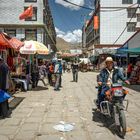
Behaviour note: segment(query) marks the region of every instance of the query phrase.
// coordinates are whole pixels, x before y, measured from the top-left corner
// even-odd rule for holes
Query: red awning
[[[25,44],[19,40],[15,38],[11,38],[9,41],[12,45],[13,43],[13,49],[18,50]]]
[[[0,49],[12,48],[18,51],[20,48],[21,47],[25,44],[24,43],[17,39],[16,38],[12,38],[6,34],[1,32],[0,35]]]
[[[11,48],[12,48],[12,44],[7,40],[10,39],[8,36],[3,33],[0,33],[0,49]]]

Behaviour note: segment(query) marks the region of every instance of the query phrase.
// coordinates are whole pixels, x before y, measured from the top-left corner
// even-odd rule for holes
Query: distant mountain
[[[77,49],[81,48],[81,43],[77,43],[73,44],[65,41],[64,39],[57,37],[56,41],[57,41],[56,45],[57,49],[62,51],[67,52],[72,49]]]

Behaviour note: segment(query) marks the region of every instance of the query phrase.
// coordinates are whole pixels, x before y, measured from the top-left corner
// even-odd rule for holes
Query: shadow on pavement
[[[15,97],[10,101],[9,106],[9,108],[12,110],[16,108],[24,99],[26,97]]]
[[[126,85],[126,87],[138,92],[140,92],[140,85]]]
[[[98,111],[96,109],[92,109],[92,115],[93,113],[92,120],[92,121],[100,123],[98,126],[103,127],[105,127],[110,130],[113,135],[115,135],[119,136],[121,138],[117,132],[113,121],[111,118],[106,116],[102,114]]]
[[[48,88],[47,87],[37,86],[37,87],[32,89],[32,91],[37,91],[48,90]]]

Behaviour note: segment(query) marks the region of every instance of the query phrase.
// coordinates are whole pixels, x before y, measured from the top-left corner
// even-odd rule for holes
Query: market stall
[[[16,55],[19,51],[20,47],[22,47],[24,43],[19,40],[15,38],[12,38],[6,34],[2,32],[0,32],[0,54],[4,60],[8,65],[10,70],[10,75],[9,84],[10,86],[9,91],[15,91],[15,87],[14,89],[15,86],[12,79],[11,74],[15,69],[14,64],[15,64],[14,60]]]
[[[133,67],[133,69],[131,73],[130,79],[129,79],[132,85],[133,84],[140,84],[140,47],[136,47],[138,48],[134,48],[124,49],[123,52],[128,53],[130,55],[138,55],[138,56],[135,61],[136,62]]]
[[[27,81],[27,87],[29,87],[30,80],[31,82],[32,80],[32,85],[34,88],[36,84],[34,83],[38,80],[35,80],[38,78],[36,78],[38,74],[38,69],[37,71],[38,64],[38,60],[37,56],[38,54],[43,55],[47,55],[49,54],[49,50],[48,49],[45,45],[39,42],[30,40],[31,41],[26,41],[24,42],[24,46],[20,49],[20,53],[28,57],[29,64],[28,73],[26,73]]]

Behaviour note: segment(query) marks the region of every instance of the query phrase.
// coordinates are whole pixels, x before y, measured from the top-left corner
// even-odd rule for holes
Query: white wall
[[[127,17],[127,11],[126,9],[124,10],[112,12],[108,11],[109,12],[100,12],[100,44],[113,44],[120,35],[122,31],[123,31],[130,19],[128,18]],[[101,7],[112,7],[112,8],[101,8],[101,10],[113,10],[117,8],[113,8],[114,7],[118,7],[129,6],[125,4],[122,5],[122,0],[101,0]],[[120,38],[115,44],[123,44],[136,32],[127,32],[127,28]],[[130,22],[136,22],[136,18],[135,18]],[[137,0],[133,0],[133,3],[136,3]]]
[[[122,0],[100,0],[101,6],[102,7],[125,7],[130,5],[132,4],[122,4]],[[137,1],[137,0],[133,0],[133,4],[138,2]]]
[[[0,24],[34,24],[32,23],[37,24],[43,24],[43,0],[37,0],[37,2],[33,3],[26,2],[25,4],[24,0],[0,0]],[[19,20],[19,15],[24,11],[24,7],[27,7],[31,5],[32,3],[33,7],[37,7],[37,21],[29,21]]]
[[[131,48],[135,48],[140,47],[140,32],[132,38],[128,43],[128,47]]]

